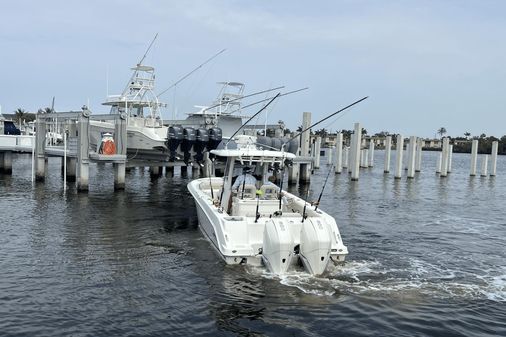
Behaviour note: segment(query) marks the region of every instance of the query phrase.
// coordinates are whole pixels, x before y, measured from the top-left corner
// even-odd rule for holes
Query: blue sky
[[[303,111],[312,111],[314,121],[364,96],[371,97],[331,124],[321,125],[331,129],[351,129],[358,120],[371,133],[385,130],[406,135],[433,136],[439,127],[445,127],[450,135],[459,136],[465,132],[501,136],[505,134],[506,45],[503,40],[506,35],[506,3],[502,1],[316,1],[161,1],[71,1],[18,1],[3,2],[0,13],[0,56],[2,72],[0,103],[5,114],[19,107],[32,111],[48,106],[55,95],[57,110],[77,109],[89,101],[92,112],[103,113],[108,110],[100,105],[107,93],[107,73],[110,94],[119,93],[130,75],[129,68],[139,60],[153,36],[159,32],[157,42],[144,63],[156,66],[158,92],[163,90],[223,47],[228,50],[172,91],[162,97],[170,105],[163,118],[170,118],[174,104],[181,117],[195,105],[206,105],[217,96],[217,81],[240,81],[246,83],[247,93],[284,84],[288,90],[309,86],[310,90],[280,99],[269,113],[270,123],[282,118],[291,129],[299,125]]]

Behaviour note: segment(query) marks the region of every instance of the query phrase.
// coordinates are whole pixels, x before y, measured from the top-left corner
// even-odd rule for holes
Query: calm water
[[[110,166],[91,166],[90,192],[77,194],[73,186],[63,195],[58,159],[52,157],[46,184],[32,185],[30,178],[31,160],[25,155],[14,157],[14,176],[0,175],[0,336],[181,336],[202,335],[339,336],[506,336],[506,211],[506,158],[499,157],[497,178],[468,177],[469,155],[453,154],[453,173],[444,180],[434,174],[436,153],[424,153],[424,167],[414,180],[395,181],[392,174],[383,175],[382,151],[376,151],[375,168],[362,171],[359,182],[351,183],[347,174],[330,176],[321,207],[336,217],[350,254],[346,264],[319,278],[296,273],[279,278],[273,277],[261,269],[225,266],[200,234],[194,204],[186,189],[187,179],[163,177],[151,182],[148,171],[134,170],[127,173],[127,190],[114,194]],[[328,167],[323,165],[313,178],[310,188],[313,198],[317,198]],[[294,187],[292,192],[304,194],[304,188]]]

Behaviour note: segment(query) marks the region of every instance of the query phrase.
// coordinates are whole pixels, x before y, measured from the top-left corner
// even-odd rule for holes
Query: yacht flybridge
[[[318,275],[323,274],[331,262],[343,261],[348,253],[347,247],[343,244],[338,227],[333,217],[311,205],[306,201],[286,191],[268,181],[269,169],[273,167],[281,168],[296,157],[293,153],[285,151],[283,146],[275,150],[265,149],[257,143],[256,137],[241,135],[234,138],[238,148],[213,150],[211,154],[226,159],[225,177],[216,177],[197,179],[188,184],[188,189],[195,200],[201,231],[227,264],[240,264],[263,265],[272,273],[282,274],[295,267],[300,261],[308,273]],[[258,181],[248,173],[248,169],[254,169],[258,176]],[[233,182],[234,172],[240,170],[238,178],[243,181]]]

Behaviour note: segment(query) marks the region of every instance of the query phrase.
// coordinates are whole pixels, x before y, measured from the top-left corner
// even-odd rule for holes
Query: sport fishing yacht
[[[198,106],[200,111],[189,113],[187,119],[179,120],[161,120],[161,109],[167,106],[159,100],[155,91],[155,72],[154,67],[138,64],[132,68],[133,73],[121,95],[109,95],[103,105],[110,106],[110,114],[125,114],[127,121],[127,153],[136,157],[153,158],[174,160],[183,156],[186,163],[196,158],[197,162],[203,159],[201,154],[204,149],[210,150],[214,148],[224,139],[228,139],[238,127],[242,126],[242,121],[246,116],[241,115],[241,100],[243,96],[244,84],[237,82],[218,82],[222,87],[216,100],[209,106]],[[90,144],[98,149],[102,140],[102,135],[114,133],[115,125],[111,121],[91,119],[90,124]]]
[[[276,148],[260,145],[257,137],[241,135],[233,138],[238,148],[230,149],[226,148],[209,151],[215,156],[226,160],[225,176],[196,179],[188,184],[188,188],[195,201],[201,231],[221,257],[229,264],[240,264],[263,265],[273,274],[282,274],[297,266],[299,260],[309,274],[319,275],[324,273],[330,262],[343,262],[348,252],[347,247],[343,244],[337,224],[333,217],[302,199],[286,191],[268,181],[269,168],[281,168],[295,158],[294,151],[286,151],[286,143]],[[252,179],[247,179],[247,168],[254,168],[261,178],[254,185]],[[244,175],[243,183],[233,184],[234,172],[243,168],[237,179]]]
[[[154,92],[155,80],[154,67],[138,64],[132,68],[133,73],[128,83],[123,91],[120,95],[109,95],[103,105],[111,107],[110,114],[125,114],[127,118],[127,148],[129,153],[143,154],[156,153],[162,154],[166,149],[167,132],[168,128],[163,125],[160,115],[160,109],[166,105],[160,102]],[[115,124],[108,121],[90,120],[90,143],[96,146],[100,144],[103,134],[108,133],[114,133]]]

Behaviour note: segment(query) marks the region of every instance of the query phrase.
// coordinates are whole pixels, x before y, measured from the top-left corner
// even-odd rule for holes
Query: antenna
[[[208,63],[221,54],[226,51],[226,49],[222,49],[222,50],[215,54],[204,62],[195,68],[190,72],[185,75],[170,86],[157,95],[157,97],[159,97],[164,94],[172,88],[176,86],[181,82],[191,75],[206,64]]]
[[[156,33],[155,37],[154,37],[146,51],[141,59],[138,63],[137,65],[141,65],[155,41],[158,35],[158,33]]]

